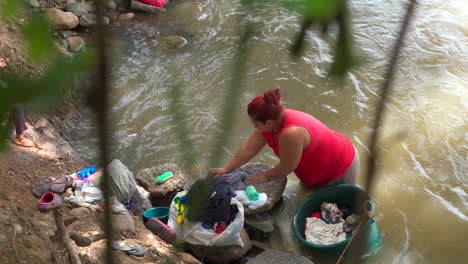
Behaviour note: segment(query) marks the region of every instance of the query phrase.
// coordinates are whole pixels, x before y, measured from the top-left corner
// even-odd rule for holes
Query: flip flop
[[[113,249],[118,250],[130,255],[141,256],[145,255],[146,251],[147,250],[143,247],[138,245],[128,244],[123,244],[115,242],[112,242],[111,245]]]
[[[35,186],[32,190],[33,194],[38,198],[42,196],[45,192],[49,191],[50,188],[53,182],[53,180],[49,178],[42,178],[40,181],[35,184]]]
[[[61,176],[54,180],[51,186],[50,187],[50,191],[60,194],[64,192],[66,188],[72,187],[74,182],[74,180],[72,177],[66,176]]]
[[[175,241],[176,237],[176,235],[174,231],[167,225],[160,221],[159,219],[155,218],[150,218],[146,223],[146,227],[159,237],[164,241],[169,244]]]

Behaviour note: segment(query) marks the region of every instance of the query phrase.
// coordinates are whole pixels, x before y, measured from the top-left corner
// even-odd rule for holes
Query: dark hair
[[[258,96],[252,100],[249,104],[247,109],[248,115],[252,117],[255,120],[264,123],[268,120],[279,120],[279,119],[284,108],[281,104],[280,100],[281,96],[280,92],[278,88],[274,89],[267,90],[263,95]]]

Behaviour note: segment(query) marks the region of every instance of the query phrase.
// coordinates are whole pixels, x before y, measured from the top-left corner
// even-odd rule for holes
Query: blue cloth
[[[81,171],[76,174],[80,177],[81,180],[83,180],[87,178],[91,175],[95,173],[96,171],[95,167],[91,166],[89,166],[87,167]]]
[[[253,171],[242,169],[237,169],[230,173],[226,174],[224,174],[221,178],[228,182],[230,186],[233,191],[245,191],[247,186],[246,186],[244,182]]]

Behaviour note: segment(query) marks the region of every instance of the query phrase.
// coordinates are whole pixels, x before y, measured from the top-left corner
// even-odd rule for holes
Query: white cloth
[[[307,241],[313,244],[320,245],[328,245],[337,243],[342,241],[346,239],[346,234],[343,230],[343,222],[336,224],[328,224],[324,222],[324,221],[320,219],[315,217],[306,218],[306,228],[305,232],[306,240]]]
[[[267,194],[265,193],[259,193],[259,199],[255,201],[251,201],[248,197],[245,191],[235,191],[236,195],[235,198],[243,204],[249,207],[249,209],[253,210],[257,209],[261,207],[266,203],[267,199]]]

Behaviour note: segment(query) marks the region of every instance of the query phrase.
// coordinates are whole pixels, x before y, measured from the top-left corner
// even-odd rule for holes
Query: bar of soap
[[[249,199],[249,200],[253,201],[257,201],[259,198],[259,194],[256,190],[254,186],[251,185],[247,187],[245,193],[246,191],[246,194]]]
[[[162,183],[164,182],[173,176],[173,173],[171,172],[166,172],[162,174],[156,178],[156,183]]]

